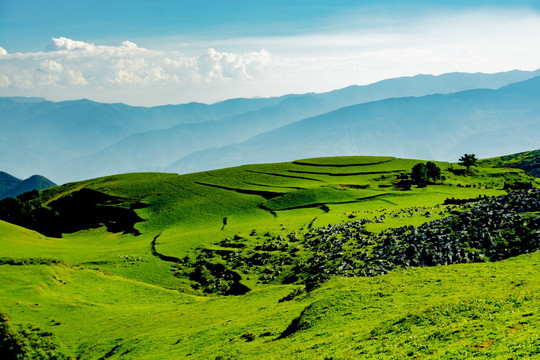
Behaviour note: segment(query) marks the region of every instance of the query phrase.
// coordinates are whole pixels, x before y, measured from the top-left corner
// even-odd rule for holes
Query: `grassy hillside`
[[[540,177],[540,150],[535,150],[490,159],[483,160],[483,164],[489,166],[489,165],[501,168],[504,167],[521,169],[536,177]]]
[[[113,358],[224,358],[397,358],[409,356],[425,358],[502,357],[511,352],[515,358],[537,356],[540,344],[538,263],[538,191],[515,197],[480,200],[485,196],[504,196],[507,183],[540,183],[521,170],[494,167],[487,161],[467,175],[459,165],[439,162],[444,179],[428,186],[401,190],[396,184],[420,161],[385,157],[342,157],[299,160],[291,163],[254,165],[186,175],[151,173],[118,175],[68,184],[0,203],[0,216],[25,228],[0,220],[0,313],[4,314],[1,328],[4,339],[20,339],[21,353],[63,354],[84,359]],[[449,240],[421,242],[435,234],[447,234]],[[483,261],[504,259],[533,249],[533,253],[491,263]],[[493,240],[485,241],[471,229],[480,229]],[[468,264],[424,267],[428,265],[463,262]],[[399,233],[397,246],[388,242]],[[420,249],[409,255],[410,246]],[[452,243],[452,256],[445,248]]]

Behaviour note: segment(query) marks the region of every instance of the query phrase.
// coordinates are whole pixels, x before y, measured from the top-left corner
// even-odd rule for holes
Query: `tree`
[[[476,154],[464,154],[459,160],[459,165],[464,166],[466,167],[467,171],[469,171],[471,166],[477,166],[477,162],[478,160],[475,155]]]
[[[427,171],[427,175],[428,179],[431,178],[434,182],[439,179],[441,178],[441,170],[435,163],[431,162],[427,162],[426,165]]]
[[[417,163],[412,169],[411,175],[411,179],[417,184],[425,184],[428,180],[428,170],[425,164],[423,163]]]

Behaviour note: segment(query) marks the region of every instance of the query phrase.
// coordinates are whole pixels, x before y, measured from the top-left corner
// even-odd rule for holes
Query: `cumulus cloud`
[[[83,76],[81,72],[82,71],[68,70],[66,73],[66,80],[69,85],[80,85],[78,86],[86,85],[89,83],[88,82]]]
[[[77,41],[63,37],[58,38],[52,38],[48,48],[49,51],[59,51],[64,50],[68,51],[79,50],[92,51],[96,49],[96,46],[93,44],[86,43],[82,41]]]
[[[216,51],[210,48],[199,56],[187,56],[177,52],[164,52],[141,48],[131,41],[125,41],[119,46],[98,45],[61,37],[52,39],[46,52],[35,52],[11,54],[0,48],[0,71],[3,75],[0,87],[31,88],[62,86],[85,86],[104,87],[127,86],[156,86],[162,84],[190,85],[201,83],[209,83],[251,79],[271,63],[272,55],[265,51],[236,54]]]
[[[272,67],[273,61],[278,59],[274,56],[264,49],[259,52],[252,52],[240,55],[226,52],[219,52],[210,47],[202,56],[198,57],[197,62],[199,73],[203,81],[209,82],[215,80],[225,81],[230,80],[248,80]]]
[[[11,82],[10,78],[6,75],[0,75],[0,88],[4,88],[8,87],[11,83]]]
[[[125,41],[122,43],[122,47],[130,49],[136,49],[139,47],[134,43],[129,41]]]
[[[59,63],[53,60],[45,60],[40,63],[40,64],[38,68],[38,71],[40,71],[48,73],[52,72],[57,73],[61,73],[63,70],[63,66]]]

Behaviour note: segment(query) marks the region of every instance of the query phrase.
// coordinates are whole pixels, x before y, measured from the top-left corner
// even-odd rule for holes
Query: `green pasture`
[[[506,358],[510,356],[521,358],[538,354],[540,336],[538,307],[540,290],[538,277],[540,258],[537,253],[495,263],[458,265],[400,271],[373,278],[335,278],[314,292],[289,302],[277,302],[293,288],[289,286],[269,286],[240,297],[201,297],[187,294],[101,271],[80,267],[34,265],[20,266],[1,265],[1,310],[9,314],[12,324],[32,324],[53,333],[63,353],[96,360],[103,357],[140,359],[217,358],[259,359],[390,358],[414,357],[425,358]],[[279,337],[289,328],[293,329],[290,335]],[[299,326],[290,328],[296,318]]]
[[[504,183],[528,182],[540,186],[539,181],[521,170],[495,167],[497,160],[483,161],[467,175],[457,163],[436,162],[444,178],[431,185],[402,190],[395,185],[419,160],[382,157],[312,158],[284,163],[252,165],[185,175],[157,173],[138,173],[110,176],[57,187],[39,192],[38,205],[47,208],[85,188],[121,199],[112,205],[133,210],[143,221],[134,224],[138,234],[111,233],[104,227],[93,227],[55,238],[0,220],[0,313],[8,315],[11,331],[21,333],[25,326],[35,326],[52,337],[62,353],[79,359],[180,359],[258,359],[443,358],[523,358],[540,356],[539,272],[540,254],[534,253],[496,263],[454,265],[398,271],[372,278],[333,278],[319,288],[288,301],[279,301],[301,286],[295,285],[260,284],[251,272],[243,273],[241,282],[252,290],[241,296],[206,295],[192,286],[193,280],[175,273],[172,262],[159,257],[194,260],[204,249],[228,251],[219,244],[223,239],[235,239],[244,244],[261,244],[265,239],[358,219],[371,219],[364,229],[376,233],[388,228],[421,224],[462,210],[456,205],[442,205],[446,199],[468,199],[505,194]],[[221,262],[216,257],[207,261]]]

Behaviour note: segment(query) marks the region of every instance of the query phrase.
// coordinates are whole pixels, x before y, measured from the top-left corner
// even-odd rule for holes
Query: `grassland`
[[[363,224],[364,231],[378,233],[386,229],[408,225],[418,226],[463,210],[457,205],[442,205],[446,199],[472,199],[505,194],[504,183],[530,183],[538,187],[540,181],[518,169],[496,168],[491,160],[483,163],[469,176],[456,164],[437,162],[443,171],[443,181],[404,192],[396,187],[399,175],[407,172],[420,161],[385,157],[346,157],[299,160],[291,163],[252,165],[186,175],[151,173],[118,175],[75,183],[39,192],[29,202],[73,219],[79,210],[83,229],[57,237],[46,236],[26,228],[0,221],[0,311],[9,317],[9,332],[25,338],[29,325],[41,329],[33,332],[56,343],[58,352],[81,359],[118,358],[150,359],[207,358],[343,359],[354,358],[464,358],[469,357],[518,358],[540,356],[538,252],[497,262],[390,270],[385,276],[344,278],[335,275],[312,291],[304,292],[302,282],[283,283],[282,278],[261,282],[262,266],[230,269],[223,257],[232,252],[264,246],[271,239],[285,238],[332,224],[342,224],[359,219],[370,220]],[[133,212],[142,220],[133,224],[133,232],[115,232],[99,223],[84,223],[84,210],[71,208],[68,200],[84,189],[108,195],[89,205],[94,210],[118,208]],[[229,279],[219,278],[212,271],[241,277],[236,282],[249,289],[240,296],[222,296],[218,290]],[[201,278],[214,281],[203,285],[194,278],[193,264],[201,260],[212,265],[199,268]],[[284,301],[292,293],[298,294]]]
[[[502,168],[502,167],[515,168],[521,169],[526,171],[532,175],[539,177],[540,175],[540,150],[535,150],[504,156],[495,158],[485,159],[481,162],[483,166],[492,166]]]

